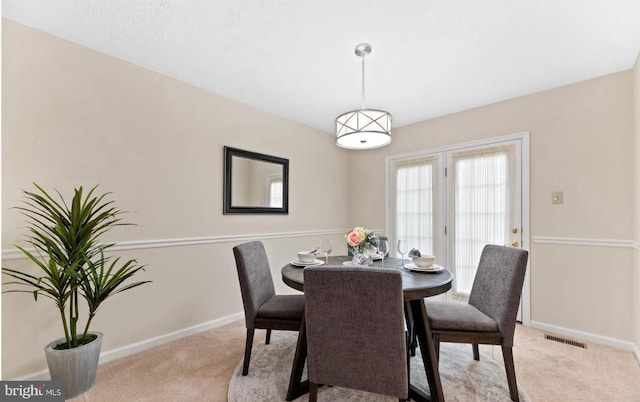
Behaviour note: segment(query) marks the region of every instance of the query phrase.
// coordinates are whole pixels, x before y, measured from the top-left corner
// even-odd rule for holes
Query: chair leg
[[[318,386],[319,385],[310,381],[309,384],[309,402],[317,402]]]
[[[271,329],[267,329],[266,337],[265,342],[266,345],[270,344],[271,332],[272,330]]]
[[[472,345],[473,351],[473,356],[474,360],[478,361],[480,360],[479,355],[479,347],[477,343],[473,343]]]
[[[247,376],[248,372],[251,354],[253,342],[254,334],[255,330],[247,328],[246,342],[245,347],[245,352],[243,369],[242,374],[243,376]]]
[[[435,351],[436,357],[436,358],[439,362],[439,357],[440,341],[440,337],[438,334],[434,333],[433,333],[432,337]]]
[[[512,351],[512,347],[502,346],[502,352],[504,360],[505,368],[510,392],[511,400],[515,402],[519,402],[519,399],[517,385],[515,371],[513,356]]]
[[[411,368],[410,370],[411,363],[410,358],[411,360],[410,349],[411,339],[411,335],[409,331],[405,331],[406,356],[407,372],[407,389],[411,388],[410,387],[411,379]]]

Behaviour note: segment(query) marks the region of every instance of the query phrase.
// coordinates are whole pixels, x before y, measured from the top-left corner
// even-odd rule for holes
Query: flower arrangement
[[[372,230],[366,229],[362,227],[355,227],[354,229],[348,232],[345,236],[347,243],[348,247],[351,251],[353,255],[362,254],[367,247],[377,247],[378,243],[378,238]]]

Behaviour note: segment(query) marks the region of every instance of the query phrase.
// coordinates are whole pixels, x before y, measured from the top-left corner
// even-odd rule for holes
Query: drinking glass
[[[332,250],[332,245],[331,240],[327,239],[322,242],[322,243],[320,247],[320,252],[325,255],[326,260],[325,264],[328,265],[328,256],[331,254]]]
[[[380,239],[378,243],[378,253],[382,254],[381,267],[384,268],[384,259],[386,255],[389,251],[389,247],[388,240],[386,239]]]
[[[399,239],[397,243],[397,250],[399,254],[400,252],[402,259],[402,268],[404,268],[404,254],[408,252],[406,242],[402,241],[404,240]]]

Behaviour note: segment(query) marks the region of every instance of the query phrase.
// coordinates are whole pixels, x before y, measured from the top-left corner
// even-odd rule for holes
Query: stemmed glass
[[[320,247],[320,252],[325,255],[326,259],[326,263],[324,264],[328,265],[328,256],[331,254],[332,250],[332,245],[331,240],[327,239],[322,242],[322,243]]]
[[[403,240],[399,239],[397,243],[397,249],[398,253],[400,253],[402,257],[402,266],[404,269],[404,254],[407,253],[407,246],[405,242]]]
[[[381,255],[381,267],[384,268],[384,258],[389,251],[389,247],[388,240],[386,239],[379,239],[378,246],[378,251]]]

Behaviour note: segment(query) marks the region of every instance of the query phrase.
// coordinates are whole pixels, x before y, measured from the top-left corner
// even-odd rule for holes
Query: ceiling
[[[387,110],[393,114],[393,128],[631,68],[640,52],[640,1],[636,0],[366,0],[289,0],[258,1],[240,0],[140,0],[2,0],[2,17],[9,19],[160,73],[332,134],[336,115],[362,107],[361,59],[354,54],[355,45],[362,42],[369,42],[374,50],[366,59],[366,107]]]

